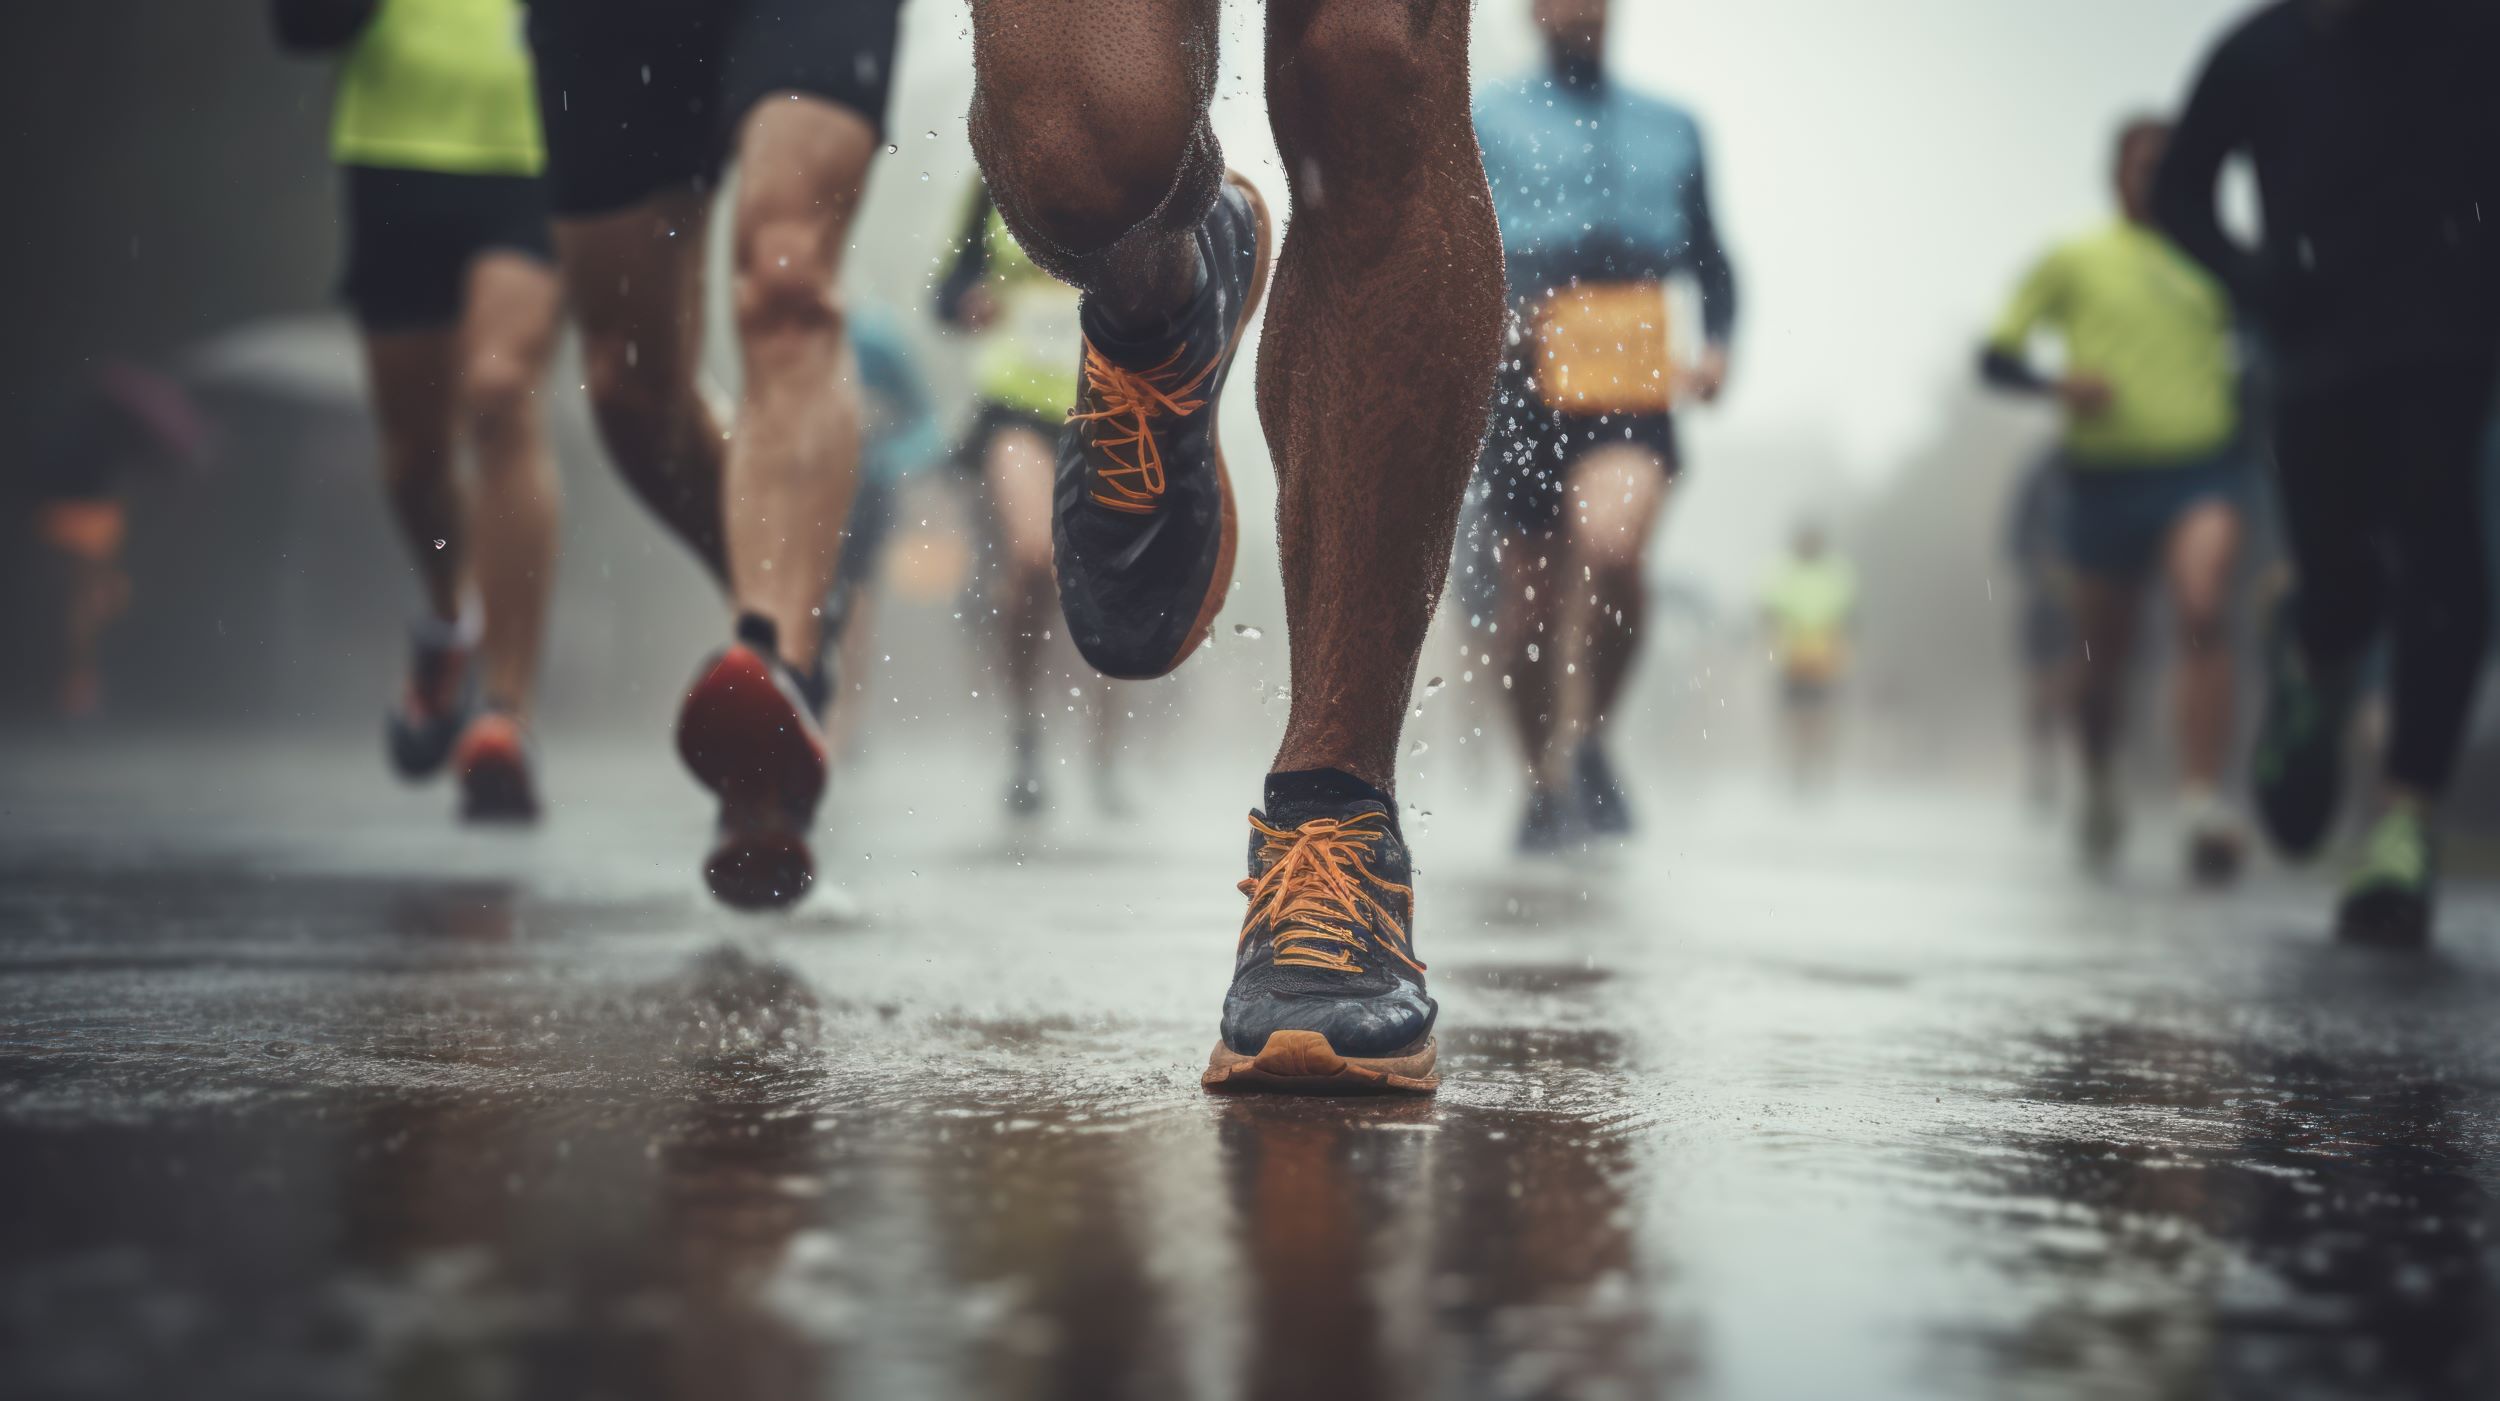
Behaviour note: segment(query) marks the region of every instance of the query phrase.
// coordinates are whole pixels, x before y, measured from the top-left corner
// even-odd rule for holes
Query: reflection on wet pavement
[[[1444,815],[1424,847],[1424,950],[1445,1005],[1445,1094],[1429,1103],[1208,1100],[1195,1088],[1230,935],[1229,824],[1201,847],[1161,833],[1049,835],[1010,849],[981,826],[883,833],[841,902],[794,925],[730,920],[693,892],[684,830],[639,831],[633,792],[586,805],[519,848],[427,835],[406,810],[147,826],[142,847],[92,841],[113,818],[64,794],[12,807],[0,845],[0,1394],[15,1396],[1003,1397],[2308,1396],[2500,1394],[2500,1263],[2491,1193],[2500,1156],[2500,953],[2488,894],[2460,892],[2438,957],[2407,963],[2349,956],[2315,937],[2315,891],[2271,882],[2230,903],[2070,881],[2054,840],[1998,820],[1982,800],[1863,799],[1815,813],[1728,793],[1608,862],[1531,869],[1492,860],[1500,834]]]

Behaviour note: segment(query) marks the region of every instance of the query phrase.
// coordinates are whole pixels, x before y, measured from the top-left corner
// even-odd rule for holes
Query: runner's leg
[[[1267,64],[1271,120],[1292,190],[1293,224],[1279,259],[1258,377],[1259,405],[1279,477],[1279,529],[1292,661],[1292,710],[1274,767],[1280,773],[1333,767],[1388,791],[1419,652],[1446,574],[1459,508],[1484,430],[1504,312],[1500,240],[1471,119],[1467,63],[1470,10],[1464,0],[1270,0]]]
[[[1558,589],[1567,618],[1565,655],[1578,670],[1564,681],[1569,717],[1563,733],[1564,747],[1597,739],[1612,713],[1640,648],[1648,594],[1643,565],[1671,490],[1668,472],[1654,451],[1626,444],[1592,453],[1576,464],[1565,496],[1569,538],[1568,563]]]
[[[855,369],[837,286],[841,257],[877,141],[870,121],[845,106],[804,95],[763,100],[745,118],[738,149],[739,178],[734,220],[734,310],[745,370],[738,424],[726,461],[725,538],[736,610],[773,620],[783,661],[803,675],[817,670],[822,606],[836,574],[841,536],[856,483],[860,417]]]
[[[2275,443],[2280,506],[2294,574],[2293,622],[2300,649],[2311,669],[2322,676],[2338,674],[2357,664],[2384,625],[2387,593],[2384,563],[2379,552],[2385,483],[2371,467],[2385,461],[2398,414],[2391,407],[2374,409],[2368,394],[2350,391],[2289,397],[2279,405]]]
[[[686,185],[619,212],[557,220],[555,230],[568,302],[580,328],[589,395],[604,443],[628,485],[718,578],[727,579],[722,512],[723,431],[698,389],[707,196]]]
[[[429,612],[446,625],[458,619],[469,546],[461,490],[454,469],[453,415],[457,385],[457,336],[448,328],[367,332],[363,337],[385,494],[396,526],[418,574]]]
[[[2141,587],[2133,579],[2087,572],[2078,576],[2075,594],[2076,615],[2082,650],[2075,672],[2075,713],[2081,753],[2087,774],[2104,780],[2113,766],[2126,698],[2126,689],[2141,606]]]
[[[486,702],[526,721],[534,706],[548,598],[554,572],[559,486],[547,437],[541,392],[556,343],[560,304],[557,274],[544,261],[510,251],[489,251],[471,267],[460,337],[460,405],[475,454],[477,479],[470,495],[471,566],[485,610],[480,656]]]
[[[2381,430],[2400,458],[2394,465],[2389,556],[2394,572],[2391,602],[2393,720],[2387,762],[2391,796],[2427,803],[2439,798],[2454,770],[2487,645],[2490,611],[2479,452],[2488,421],[2491,376],[2487,367],[2463,365],[2430,370],[2399,402],[2382,405]]]
[[[1568,664],[1563,640],[1560,580],[1566,544],[1560,532],[1500,536],[1501,609],[1498,626],[1507,649],[1496,659],[1501,671],[1485,680],[1496,685],[1500,674],[1511,675],[1513,682],[1502,697],[1532,787],[1549,790],[1567,780],[1567,767],[1552,760],[1553,739],[1564,702],[1564,667]],[[1535,659],[1527,655],[1531,645],[1538,650]]]
[[[1056,612],[1052,559],[1051,512],[1053,445],[1033,428],[1009,426],[994,433],[983,447],[982,472],[1000,551],[992,597],[1005,676],[1004,694],[1008,707],[1019,783],[1030,777],[1039,741],[1039,675],[1045,635]]]
[[[2233,668],[2228,608],[2240,531],[2238,510],[2226,500],[2210,499],[2191,508],[2174,525],[2165,547],[2164,573],[2173,609],[2179,652],[2175,685],[2175,719],[2183,780],[2190,789],[2208,794],[2219,788],[2227,758],[2233,707]]]
[[[1085,292],[1116,324],[1149,327],[1186,301],[1201,279],[1193,231],[1215,200],[1224,167],[1207,115],[1217,71],[1218,0],[972,0],[977,84],[969,116],[969,134],[992,196],[1020,243],[1039,265]]]

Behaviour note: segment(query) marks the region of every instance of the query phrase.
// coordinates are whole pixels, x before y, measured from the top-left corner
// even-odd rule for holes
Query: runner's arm
[[[2219,280],[2242,309],[2261,307],[2265,286],[2263,258],[2235,242],[2221,226],[2217,212],[2218,178],[2227,159],[2248,143],[2254,120],[2254,98],[2238,35],[2217,48],[2199,78],[2171,135],[2153,187],[2152,205],[2155,222],[2175,244]]]
[[[2035,265],[2020,284],[2013,299],[1984,343],[1979,359],[1979,372],[1983,381],[1992,387],[2017,393],[2050,394],[2058,389],[2057,379],[2041,372],[2029,359],[2028,344],[2032,333],[2042,322],[2055,319],[2063,294],[2063,271],[2059,256],[2053,252]]]
[[[1724,348],[1731,340],[1738,309],[1738,292],[1734,272],[1715,222],[1708,194],[1704,160],[1697,154],[1690,180],[1683,191],[1691,237],[1689,258],[1703,298],[1701,312],[1705,339],[1711,346]]]

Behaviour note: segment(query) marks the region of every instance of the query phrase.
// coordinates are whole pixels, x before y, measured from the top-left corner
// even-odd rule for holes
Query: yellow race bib
[[[1664,284],[1655,280],[1577,285],[1552,291],[1537,307],[1530,333],[1537,350],[1539,398],[1549,409],[1576,414],[1654,414],[1669,411],[1673,398],[1668,308]]]

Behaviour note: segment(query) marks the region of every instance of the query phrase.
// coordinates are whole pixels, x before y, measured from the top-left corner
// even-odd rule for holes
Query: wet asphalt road
[[[2078,883],[2057,840],[1986,795],[1845,794],[1817,809],[1724,783],[1663,811],[1634,852],[1575,867],[1520,867],[1501,857],[1503,817],[1451,790],[1419,796],[1420,945],[1443,1003],[1443,1094],[1410,1103],[1208,1100],[1197,1087],[1235,930],[1243,792],[1215,776],[1149,822],[1068,818],[1009,841],[984,767],[955,783],[902,763],[861,774],[828,817],[834,894],[785,921],[711,910],[692,874],[704,814],[655,754],[557,751],[558,820],[518,839],[450,831],[438,795],[393,792],[359,751],[329,759],[229,746],[8,752],[0,878],[0,1395],[196,1397],[1476,1397],[2491,1396],[2500,1393],[2500,898],[2457,891],[2435,957],[2391,960],[2326,946],[2317,887],[2271,875],[2227,902],[2181,895],[2148,840],[2127,886]]]

